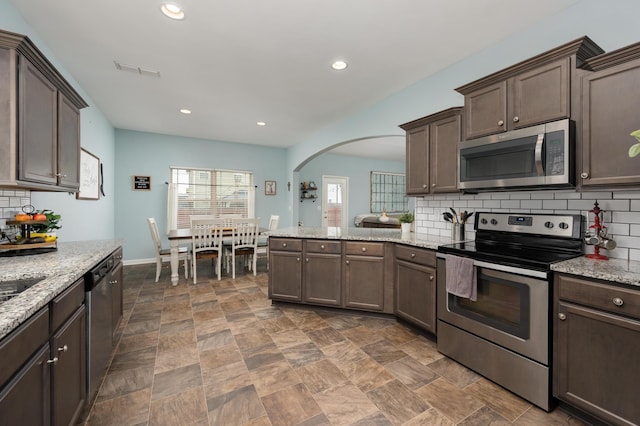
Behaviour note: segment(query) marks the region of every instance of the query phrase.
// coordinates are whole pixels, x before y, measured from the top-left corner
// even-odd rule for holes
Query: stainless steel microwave
[[[459,175],[458,188],[472,192],[482,190],[533,189],[547,187],[573,187],[573,145],[574,123],[568,119],[553,122],[460,142],[458,146],[458,169]]]

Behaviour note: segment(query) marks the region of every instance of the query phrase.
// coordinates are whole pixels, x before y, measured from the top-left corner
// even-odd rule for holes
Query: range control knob
[[[559,229],[568,229],[570,225],[565,222],[560,222],[558,226],[561,228]]]
[[[548,222],[545,222],[544,226],[549,229],[551,229],[555,226],[554,225],[551,221],[546,221]]]
[[[498,221],[494,218],[495,219],[491,219],[491,224],[493,225],[497,225],[498,223]]]
[[[485,225],[488,223],[487,219],[484,218],[480,220],[481,223]]]

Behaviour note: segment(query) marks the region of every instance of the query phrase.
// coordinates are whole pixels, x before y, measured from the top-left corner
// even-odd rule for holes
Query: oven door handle
[[[523,268],[510,266],[506,265],[497,264],[474,260],[474,266],[479,267],[511,273],[517,274],[530,277],[546,279],[548,278],[548,273],[545,271],[541,271]]]

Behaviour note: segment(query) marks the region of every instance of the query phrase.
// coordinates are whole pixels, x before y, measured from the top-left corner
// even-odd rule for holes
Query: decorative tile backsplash
[[[3,219],[13,218],[17,212],[22,212],[22,206],[31,204],[31,194],[29,190],[12,190],[0,189],[0,219],[5,218]]]
[[[609,236],[616,241],[618,247],[609,251],[602,249],[601,253],[613,258],[640,261],[640,191],[610,192],[579,192],[568,190],[566,191],[533,191],[499,192],[473,194],[448,194],[428,196],[416,199],[416,215],[415,226],[416,232],[432,235],[451,235],[451,223],[443,221],[442,213],[452,207],[457,211],[475,211],[537,213],[581,214],[589,223],[593,223],[593,214],[589,213],[597,199],[601,209],[605,211],[603,215],[604,223],[607,227]],[[467,239],[474,239],[473,216],[465,228]],[[593,252],[593,246],[585,246],[585,253]]]

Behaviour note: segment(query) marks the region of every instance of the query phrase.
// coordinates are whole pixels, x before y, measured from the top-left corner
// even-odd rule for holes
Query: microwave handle
[[[538,134],[537,141],[535,147],[535,160],[536,168],[538,176],[544,176],[544,168],[542,156],[542,151],[544,140],[545,133]]]

